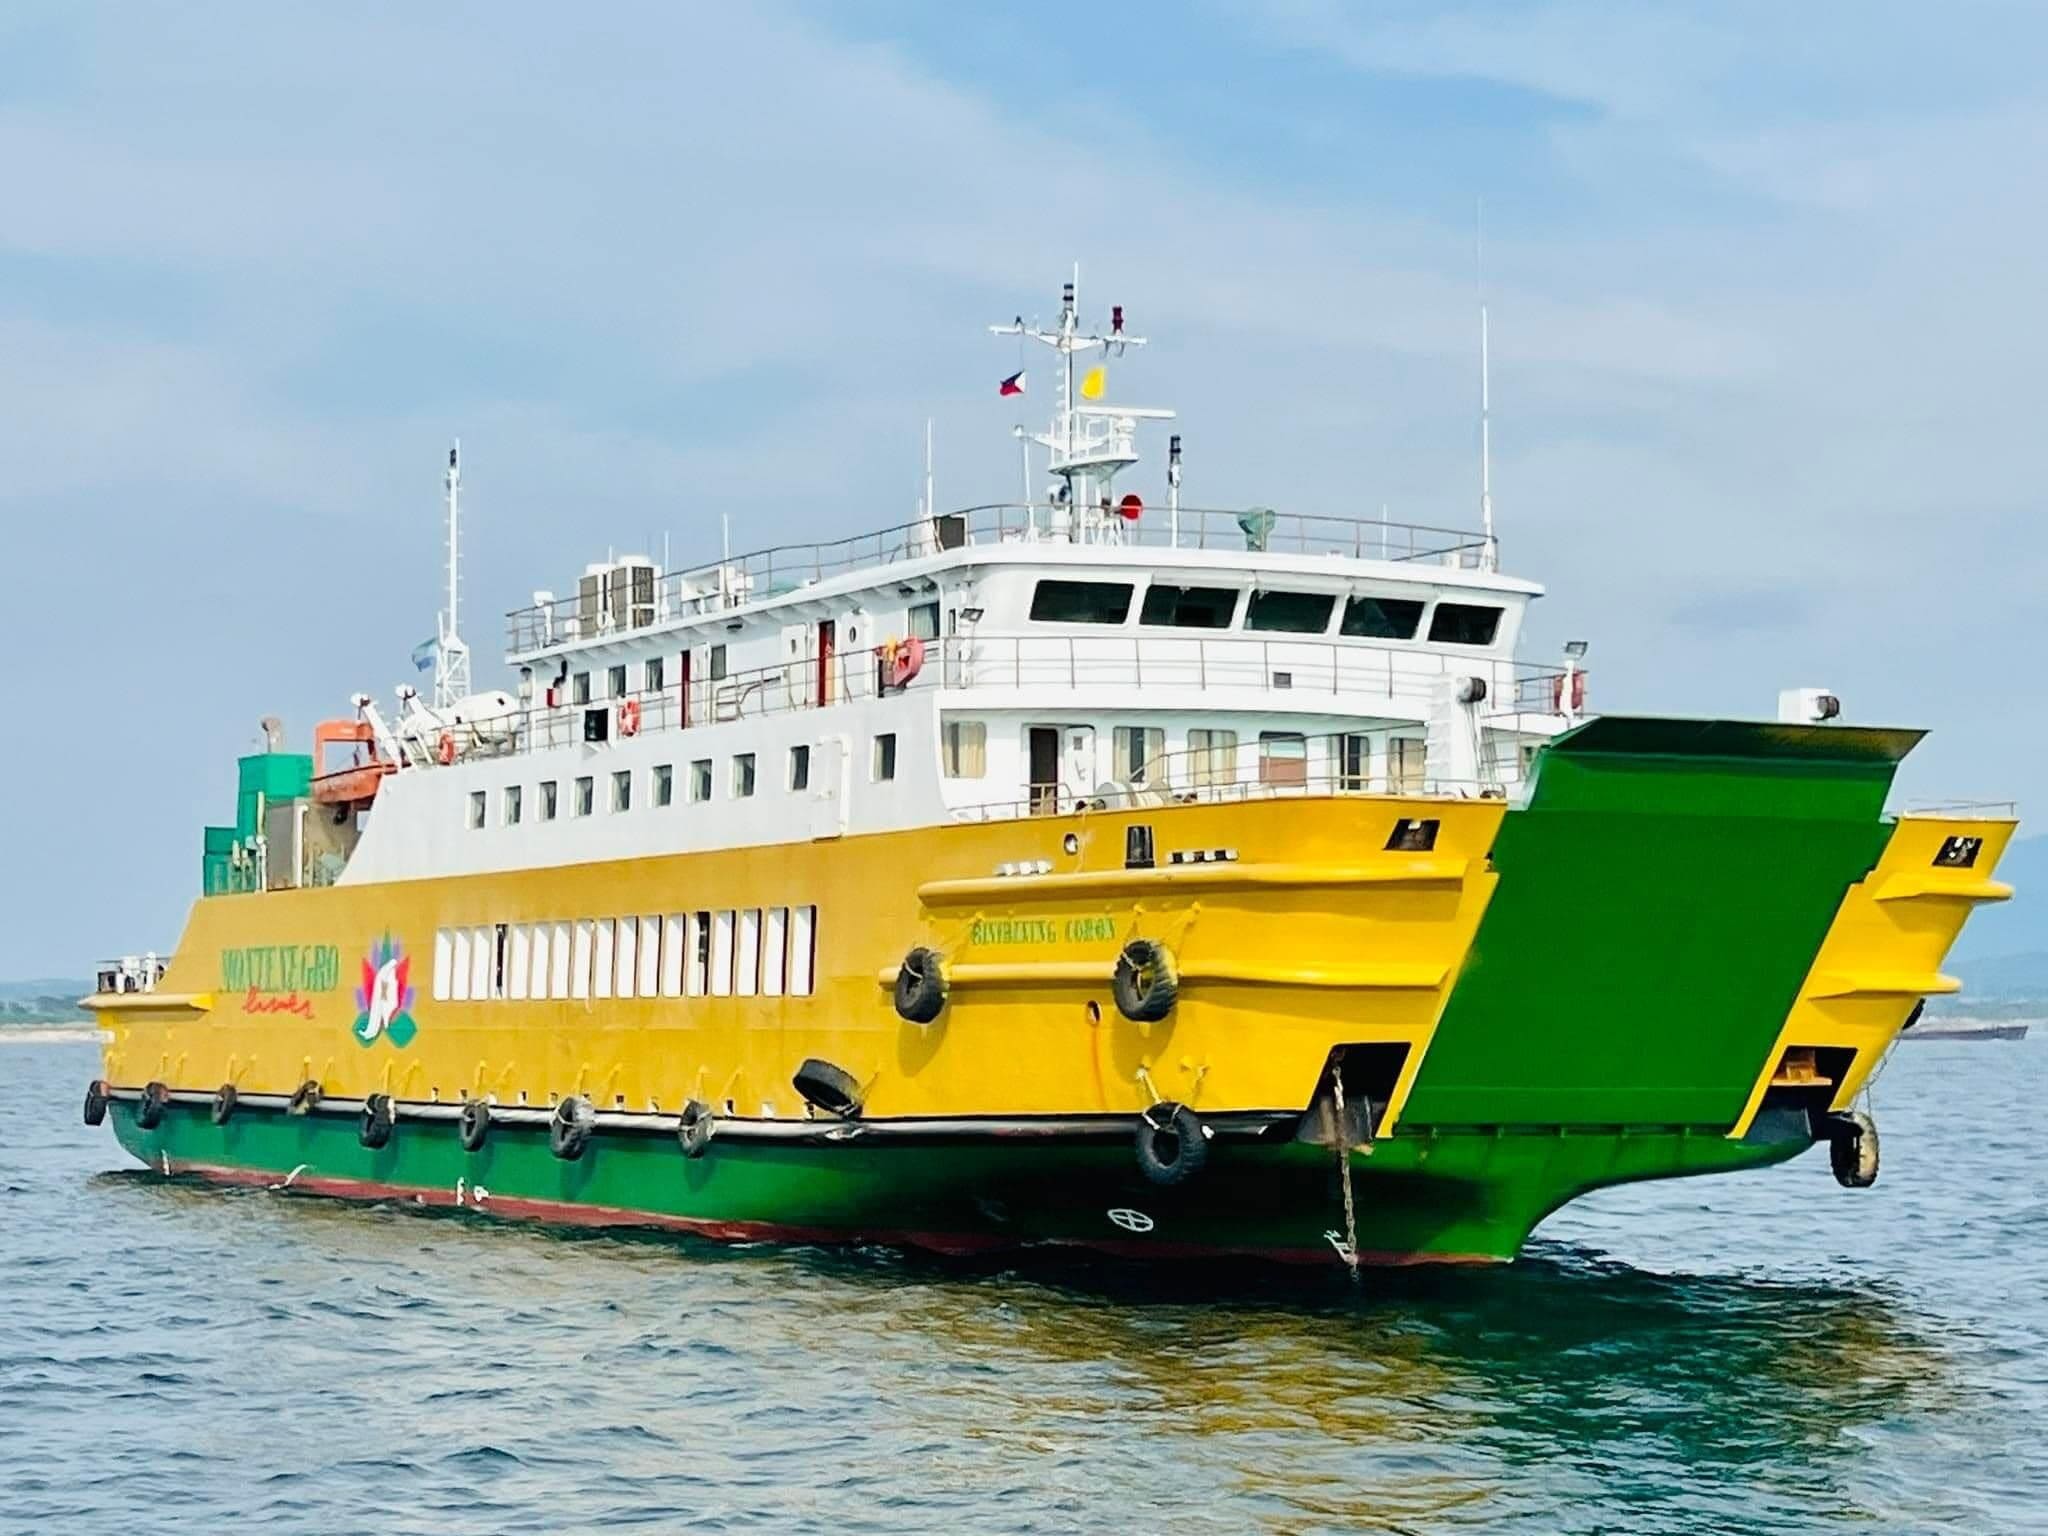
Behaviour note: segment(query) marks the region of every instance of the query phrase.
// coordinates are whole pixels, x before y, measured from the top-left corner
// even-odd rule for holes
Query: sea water
[[[1557,1214],[1516,1265],[1478,1272],[1295,1273],[1046,1261],[956,1264],[869,1251],[721,1247],[688,1239],[583,1235],[168,1180],[132,1165],[107,1131],[80,1125],[78,1104],[98,1057],[89,1041],[0,1034],[0,1531],[545,1532],[624,1529],[813,1532],[2022,1531],[2048,1529],[2048,1205],[2039,1156],[2048,1057],[2042,1042],[1903,1045],[1875,1088],[1885,1167],[1874,1190],[1839,1190],[1820,1151],[1770,1171],[1605,1191]]]

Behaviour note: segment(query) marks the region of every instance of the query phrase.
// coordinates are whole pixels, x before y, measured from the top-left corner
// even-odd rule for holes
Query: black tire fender
[[[137,1125],[144,1129],[153,1129],[160,1124],[169,1100],[169,1090],[162,1081],[150,1081],[142,1090],[137,1102],[135,1116]]]
[[[716,1118],[709,1106],[693,1098],[684,1102],[679,1115],[677,1133],[679,1147],[686,1157],[694,1159],[702,1156],[708,1149],[716,1133]]]
[[[1188,1106],[1163,1100],[1147,1109],[1140,1117],[1135,1136],[1135,1151],[1139,1168],[1149,1182],[1161,1187],[1174,1187],[1196,1176],[1205,1167],[1212,1132]]]
[[[1155,940],[1137,938],[1127,942],[1119,955],[1112,980],[1113,994],[1120,1013],[1134,1022],[1148,1023],[1163,1020],[1174,1008],[1178,993],[1178,978],[1172,955],[1165,945]]]
[[[216,1126],[225,1125],[234,1116],[238,1103],[238,1091],[232,1083],[223,1083],[216,1092],[209,1112],[211,1121]]]
[[[943,970],[943,959],[939,952],[923,945],[909,950],[899,969],[894,986],[894,1005],[898,1015],[907,1021],[923,1025],[936,1020],[946,1005],[948,990]]]
[[[589,1101],[581,1096],[571,1095],[559,1100],[550,1123],[549,1146],[554,1157],[566,1161],[578,1161],[587,1149],[595,1121],[595,1112]]]
[[[369,1095],[365,1100],[359,1123],[359,1141],[365,1148],[376,1149],[382,1148],[390,1142],[395,1129],[396,1118],[394,1101],[389,1094],[378,1093]]]
[[[104,1122],[111,1097],[109,1086],[105,1080],[96,1079],[89,1083],[84,1099],[82,1112],[84,1125],[97,1127]]]
[[[1846,1188],[1858,1189],[1871,1187],[1877,1180],[1879,1169],[1879,1138],[1874,1119],[1867,1113],[1858,1111],[1851,1114],[1832,1116],[1830,1122],[1829,1153],[1831,1171],[1837,1183]]]
[[[321,1084],[317,1081],[309,1079],[301,1083],[292,1093],[287,1104],[287,1113],[294,1116],[303,1116],[312,1112],[321,1102],[323,1095]]]
[[[492,1119],[488,1102],[483,1097],[472,1097],[463,1102],[458,1115],[458,1131],[460,1143],[465,1151],[475,1153],[483,1148],[490,1133]]]
[[[807,1058],[792,1077],[792,1084],[808,1104],[844,1119],[854,1119],[860,1115],[862,1098],[858,1081],[851,1074],[831,1063],[818,1058]]]

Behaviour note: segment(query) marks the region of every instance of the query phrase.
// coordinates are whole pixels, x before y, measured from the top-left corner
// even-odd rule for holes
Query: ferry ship
[[[458,622],[460,460],[447,462],[448,600],[432,644],[433,693],[360,694],[296,752],[270,720],[268,750],[241,759],[236,822],[205,831],[202,889],[174,953],[109,963],[91,1000],[107,1040],[83,1113],[162,1174],[558,1222],[667,1228],[724,1239],[908,1245],[956,1253],[1064,1244],[1156,1261],[1238,1254],[1324,1265],[1510,1259],[1550,1211],[1602,1185],[1774,1165],[1819,1144],[1845,1186],[1876,1177],[1876,1132],[1858,1097],[1923,998],[1957,989],[1939,967],[1970,908],[2011,894],[1991,877],[2015,826],[2003,807],[1887,815],[1893,772],[1920,733],[1846,725],[1823,690],[1795,691],[1763,722],[1588,715],[1581,645],[1550,667],[1517,658],[1535,583],[1501,571],[1487,490],[1475,532],[1183,502],[1178,436],[1155,505],[1130,488],[1139,438],[1173,413],[1104,403],[1108,372],[1141,346],[1119,308],[1090,329],[1068,284],[1055,321],[991,328],[1049,350],[1056,410],[1024,444],[1026,500],[919,516],[882,532],[667,569],[648,556],[608,557],[507,617],[508,689],[474,691]]]

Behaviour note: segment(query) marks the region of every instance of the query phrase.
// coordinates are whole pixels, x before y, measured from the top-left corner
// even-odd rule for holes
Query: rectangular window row
[[[979,776],[984,771],[985,727],[973,722],[971,737],[956,734],[967,727],[948,727],[947,756],[948,765],[970,764],[972,768],[959,772],[949,766],[949,776]],[[752,798],[760,785],[756,753],[736,753],[729,759],[728,796],[733,799]],[[897,738],[894,732],[876,733],[871,742],[870,777],[873,782],[890,782],[897,777]],[[623,769],[609,773],[604,805],[612,814],[630,811],[636,803],[635,770]],[[788,749],[784,787],[789,793],[806,792],[810,788],[811,745],[797,744]],[[714,761],[708,758],[688,762],[685,784],[690,802],[705,802],[714,799]],[[673,805],[677,797],[675,764],[654,764],[648,775],[651,804],[658,809]],[[584,817],[598,813],[597,777],[587,774],[571,780],[569,802],[571,816]],[[500,826],[517,826],[526,817],[527,801],[522,784],[503,787],[500,802]],[[556,821],[561,809],[560,781],[546,779],[538,783],[534,814],[539,821]],[[489,794],[478,789],[467,796],[467,824],[472,831],[489,825]]]
[[[1028,616],[1036,623],[1123,625],[1128,620],[1135,584],[1048,578],[1036,585]],[[1229,587],[1186,587],[1157,583],[1147,587],[1137,620],[1142,626],[1227,630],[1237,618],[1241,589]],[[1250,591],[1241,618],[1243,630],[1263,633],[1325,635],[1336,609],[1336,594],[1264,589]],[[1424,600],[1367,595],[1347,596],[1337,634],[1351,638],[1411,640],[1417,637],[1426,605]],[[1503,610],[1499,607],[1443,601],[1433,604],[1427,638],[1432,643],[1483,646],[1494,644]]]
[[[438,1001],[525,1000],[813,995],[815,980],[816,906],[793,906],[442,928],[435,935],[432,997]]]

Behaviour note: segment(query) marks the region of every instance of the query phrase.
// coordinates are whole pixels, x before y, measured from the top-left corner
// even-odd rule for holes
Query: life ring
[[[236,1110],[238,1101],[238,1091],[232,1083],[223,1083],[217,1091],[209,1110],[211,1122],[217,1126],[225,1125],[233,1116]]]
[[[439,737],[436,748],[436,759],[443,766],[452,765],[456,756],[456,744],[452,733],[443,730]]]
[[[391,1095],[379,1093],[366,1096],[360,1120],[358,1132],[360,1144],[369,1149],[381,1149],[389,1143],[395,1128],[395,1105]]]
[[[460,1144],[467,1153],[482,1150],[490,1132],[491,1120],[489,1105],[482,1097],[466,1099],[459,1110],[458,1123]]]
[[[1851,1114],[1830,1116],[1830,1167],[1836,1182],[1846,1188],[1868,1188],[1876,1182],[1879,1170],[1879,1139],[1874,1119],[1867,1113],[1859,1111]]]
[[[716,1119],[709,1106],[693,1098],[684,1102],[678,1119],[677,1136],[679,1146],[685,1157],[693,1159],[700,1157],[707,1151],[716,1131]]]
[[[620,703],[617,711],[620,735],[624,737],[631,737],[638,734],[641,723],[642,710],[639,700],[629,698]]]
[[[1171,1101],[1161,1101],[1141,1114],[1135,1137],[1135,1153],[1140,1170],[1152,1184],[1163,1187],[1178,1185],[1197,1175],[1205,1165],[1211,1131],[1189,1107]]]
[[[915,635],[905,639],[889,641],[883,648],[884,667],[887,684],[891,689],[902,690],[920,673],[924,660],[924,642]]]
[[[103,1080],[95,1080],[88,1084],[83,1105],[83,1123],[89,1126],[98,1126],[103,1123],[111,1097],[108,1084]]]
[[[588,1145],[595,1120],[595,1112],[587,1099],[571,1094],[558,1103],[550,1123],[550,1150],[557,1159],[572,1161],[580,1159]]]
[[[287,1114],[302,1117],[318,1107],[323,1095],[320,1083],[315,1080],[305,1080],[292,1092],[286,1107]]]
[[[1156,1022],[1165,1018],[1177,1001],[1178,985],[1177,974],[1170,951],[1158,941],[1138,938],[1127,943],[1119,955],[1112,979],[1112,991],[1120,1013],[1134,1022]]]
[[[894,985],[894,1007],[901,1018],[922,1025],[933,1022],[945,1007],[947,990],[940,953],[930,948],[918,945],[910,950],[899,968]]]
[[[1572,681],[1570,709],[1574,714],[1583,712],[1586,698],[1586,673],[1575,670],[1571,675]],[[1551,678],[1551,704],[1553,713],[1564,713],[1564,674],[1558,674]]]
[[[143,1129],[153,1129],[161,1122],[169,1097],[169,1090],[162,1081],[150,1081],[142,1090],[137,1102],[135,1116],[136,1124]]]

